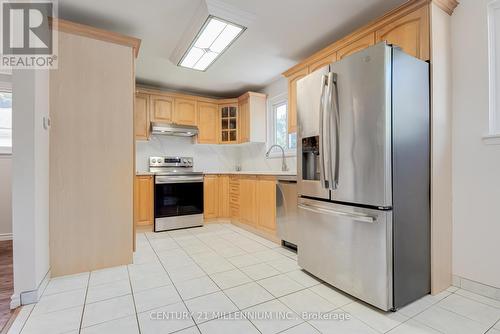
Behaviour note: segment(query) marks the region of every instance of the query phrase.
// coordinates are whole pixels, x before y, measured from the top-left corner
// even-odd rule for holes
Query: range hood
[[[158,123],[154,122],[156,123],[152,123],[152,134],[161,135],[179,136],[184,137],[191,137],[197,135],[199,131],[197,126],[180,125],[169,123]]]

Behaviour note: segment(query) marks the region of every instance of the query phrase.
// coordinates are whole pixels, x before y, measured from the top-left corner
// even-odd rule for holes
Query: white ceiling
[[[407,0],[223,0],[230,5],[255,14],[256,18],[250,28],[204,73],[178,67],[170,61],[169,57],[189,24],[201,0],[59,0],[59,17],[66,19],[121,33],[143,39],[137,63],[136,77],[139,83],[215,96],[235,96],[247,90],[259,90],[279,77],[281,73],[312,53],[406,1]]]

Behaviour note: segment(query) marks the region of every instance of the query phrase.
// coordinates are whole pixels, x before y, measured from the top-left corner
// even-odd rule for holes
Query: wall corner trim
[[[433,4],[434,3],[440,8],[444,11],[451,16],[456,7],[460,4],[459,3],[457,0],[432,0]]]

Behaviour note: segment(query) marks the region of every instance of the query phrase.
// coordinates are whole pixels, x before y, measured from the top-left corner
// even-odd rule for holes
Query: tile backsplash
[[[244,171],[277,171],[281,170],[281,158],[266,159],[265,155],[267,146],[263,143],[254,143],[235,145],[214,145],[196,144],[194,138],[152,135],[150,141],[136,141],[136,167],[137,171],[148,171],[148,160],[150,156],[189,156],[194,158],[194,164],[195,170],[207,172],[215,172],[234,171],[238,165]],[[287,157],[286,161],[290,171],[296,171],[296,157]]]

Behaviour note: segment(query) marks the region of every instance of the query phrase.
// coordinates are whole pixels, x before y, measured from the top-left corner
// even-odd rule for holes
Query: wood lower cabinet
[[[197,117],[196,100],[193,100],[181,98],[175,98],[174,100],[175,104],[174,105],[173,122],[177,124],[184,125],[190,125],[194,126],[197,125]]]
[[[276,181],[274,177],[260,177],[257,179],[256,192],[257,220],[257,224],[258,228],[268,233],[272,234],[276,234]]]
[[[154,198],[154,177],[151,175],[141,175],[135,177],[134,196],[134,219],[135,225],[139,226],[144,225],[152,225],[154,220],[153,204]]]
[[[240,215],[239,219],[241,223],[255,227],[257,226],[257,217],[258,215],[256,202],[256,198],[257,178],[254,176],[242,176],[240,179],[240,194],[239,198],[240,210]]]
[[[209,219],[218,218],[218,206],[219,208],[218,199],[218,179],[217,175],[206,175],[204,178],[204,218]]]
[[[204,215],[206,219],[221,218],[227,218],[243,227],[248,227],[250,231],[260,234],[276,241],[276,180],[274,176],[240,175],[222,175],[205,175],[204,194],[205,211]]]
[[[136,140],[148,140],[150,135],[150,115],[149,117],[150,99],[148,94],[137,93],[135,97],[134,114],[134,134]]]
[[[218,218],[230,218],[230,202],[229,198],[230,194],[230,177],[227,175],[218,175],[218,191],[219,189],[218,198]]]
[[[240,215],[240,180],[238,176],[229,176],[229,217],[232,219],[239,219]]]
[[[201,102],[199,102],[197,106],[198,110],[198,124],[199,132],[197,138],[197,142],[201,144],[217,144],[218,140],[218,123],[219,119],[218,117],[219,113],[217,104]]]

